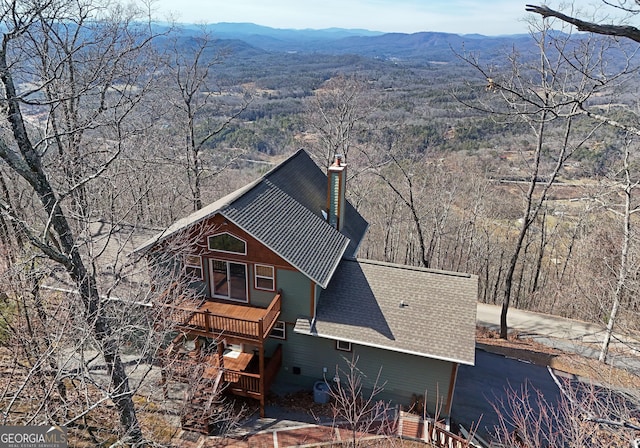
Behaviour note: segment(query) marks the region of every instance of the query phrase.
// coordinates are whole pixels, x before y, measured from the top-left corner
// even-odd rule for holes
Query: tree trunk
[[[30,241],[47,256],[52,260],[62,265],[76,285],[86,313],[84,317],[86,322],[92,329],[101,349],[110,376],[113,389],[113,398],[120,415],[120,421],[130,441],[136,444],[142,441],[142,434],[136,415],[127,375],[118,353],[118,347],[112,335],[112,331],[105,316],[101,312],[95,277],[88,272],[78,250],[79,245],[75,239],[67,218],[62,210],[47,176],[42,167],[40,154],[35,150],[28,136],[20,108],[12,75],[7,68],[6,37],[0,55],[0,78],[4,86],[5,99],[8,107],[8,119],[19,154],[0,141],[0,156],[11,169],[30,184],[42,205],[51,226],[58,238],[57,242],[51,246],[51,231],[45,231],[42,239],[30,234]]]
[[[633,186],[630,175],[629,168],[629,148],[626,144],[624,163],[625,183],[624,193],[625,199],[623,225],[623,239],[620,256],[620,263],[616,288],[614,292],[614,301],[609,316],[604,338],[599,356],[599,361],[605,363],[608,354],[608,351],[621,301],[627,278],[628,262],[628,256],[631,233],[631,217],[632,211],[631,202],[631,198]]]
[[[507,314],[510,305],[513,279],[525,237],[531,224],[539,209],[539,206],[534,209],[533,204],[533,197],[537,183],[543,142],[544,129],[547,113],[545,109],[542,114],[538,131],[535,157],[528,190],[525,199],[525,207],[522,215],[520,228],[519,232],[510,261],[505,278],[503,300],[500,319],[500,338],[507,339],[508,335]],[[544,201],[544,195],[540,200]]]

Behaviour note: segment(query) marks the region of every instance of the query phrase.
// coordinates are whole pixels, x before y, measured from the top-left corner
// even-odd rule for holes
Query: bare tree
[[[175,39],[167,62],[171,77],[172,88],[177,90],[178,96],[172,103],[179,113],[178,121],[185,121],[178,134],[184,139],[184,153],[186,172],[194,211],[202,208],[202,184],[206,177],[214,176],[229,165],[235,158],[231,157],[218,166],[209,166],[202,155],[207,143],[226,129],[231,122],[244,112],[250,103],[250,97],[243,94],[239,95],[240,103],[236,105],[226,105],[226,108],[233,107],[230,113],[218,107],[214,110],[214,98],[221,96],[220,86],[216,85],[214,67],[224,61],[227,51],[219,45],[204,25],[199,34],[189,39],[179,37]],[[217,120],[213,118],[214,113],[221,113]]]
[[[547,6],[539,6],[526,4],[526,11],[535,13],[540,15],[544,18],[556,18],[562,21],[575,26],[578,30],[603,35],[627,38],[640,43],[640,29],[633,26],[627,25],[606,24],[593,21],[586,21],[579,18],[567,15],[559,11],[552,9]],[[614,3],[606,0],[602,0],[604,4],[617,10],[622,11],[634,16],[640,13],[640,2],[637,0],[623,0]]]
[[[321,165],[327,167],[333,162],[335,154],[342,154],[346,163],[351,149],[357,146],[358,139],[362,134],[367,125],[366,121],[374,106],[371,101],[367,82],[356,75],[339,74],[325,82],[321,87],[314,92],[309,104],[308,120],[310,125],[315,131],[319,140],[318,145],[313,145],[315,155]]]
[[[370,384],[365,387],[363,383],[363,374],[357,367],[358,357],[354,355],[351,360],[345,358],[346,366],[345,370],[336,365],[336,372],[333,380],[326,380],[329,387],[329,395],[332,400],[332,407],[334,415],[334,423],[339,425],[342,421],[346,422],[351,435],[349,446],[365,446],[365,442],[359,439],[364,435],[374,434],[389,436],[393,434],[392,421],[392,409],[388,403],[377,398],[384,389],[384,384],[380,380],[381,369],[376,378],[367,379]]]
[[[20,179],[11,188],[24,188],[33,196],[32,209],[22,212],[6,201],[0,202],[2,215],[13,222],[21,236],[32,245],[38,257],[47,259],[63,269],[77,290],[76,313],[91,330],[92,338],[104,360],[111,383],[107,398],[115,403],[125,440],[137,445],[143,440],[126,371],[121,358],[118,335],[114,333],[106,308],[100,297],[96,271],[81,248],[88,219],[92,213],[88,189],[94,181],[104,175],[122,151],[127,135],[134,132],[127,119],[142,99],[151,78],[138,67],[152,36],[147,28],[136,21],[139,11],[116,4],[105,6],[95,3],[13,0],[0,6],[0,21],[2,25],[2,43],[0,47],[0,78],[5,126],[0,143],[0,157],[8,170]]]
[[[621,189],[624,200],[623,204],[612,204],[606,208],[622,219],[622,234],[619,252],[619,260],[617,264],[616,283],[612,293],[613,299],[609,312],[604,337],[599,356],[599,362],[606,362],[609,347],[618,318],[623,299],[630,294],[631,281],[630,276],[631,267],[630,252],[634,237],[632,215],[640,210],[633,202],[633,192],[639,183],[631,173],[631,142],[627,140],[624,144],[624,152],[623,165],[620,171],[621,178],[620,189],[614,188],[616,197]]]
[[[430,267],[435,241],[442,223],[447,217],[446,213],[434,213],[434,224],[431,229],[430,235],[428,235],[429,227],[423,216],[422,198],[428,197],[425,193],[426,176],[415,173],[414,168],[421,166],[427,167],[427,163],[417,157],[410,159],[406,162],[400,159],[390,151],[387,156],[390,161],[376,163],[370,160],[370,164],[377,167],[373,172],[381,178],[406,207],[410,214],[413,228],[416,233],[415,240],[417,240],[418,250],[417,263],[422,266]],[[450,202],[443,202],[433,208],[443,211],[440,207],[446,209]],[[413,256],[408,255],[409,247],[404,263],[414,263]],[[389,170],[383,169],[391,162],[393,169]],[[448,195],[446,190],[439,190],[440,194]],[[400,181],[393,179],[398,177]]]
[[[549,370],[560,390],[559,400],[545,396],[539,391],[526,384],[519,390],[508,389],[503,398],[497,400],[493,405],[498,417],[498,425],[494,428],[493,441],[501,446],[537,448],[548,448],[561,446],[574,447],[629,447],[640,427],[634,423],[634,403],[630,396],[594,385],[560,379]]]
[[[511,73],[503,76],[482,66],[474,56],[462,56],[465,60],[478,70],[487,81],[486,91],[492,95],[480,104],[472,104],[464,100],[459,100],[472,107],[489,113],[506,121],[525,123],[537,140],[532,152],[521,151],[525,166],[523,175],[527,180],[522,191],[522,213],[517,225],[517,233],[504,278],[503,296],[500,326],[500,336],[506,339],[508,330],[507,315],[513,292],[513,283],[528,233],[544,209],[549,192],[561,173],[567,160],[594,135],[599,126],[578,119],[582,116],[581,106],[611,81],[623,75],[605,73],[605,63],[601,56],[610,43],[593,40],[584,40],[575,48],[569,36],[558,37],[549,32],[549,23],[532,24],[532,36],[538,47],[538,60],[531,64],[522,60],[516,51],[509,58]]]
[[[616,285],[613,292],[613,301],[608,316],[606,330],[599,357],[601,363],[606,360],[610,342],[621,304],[622,297],[625,293],[629,276],[629,254],[631,239],[631,215],[637,210],[632,204],[632,192],[636,185],[636,181],[632,179],[630,171],[628,142],[625,146],[623,167],[624,185],[623,191],[625,202],[620,214],[623,218],[623,230]],[[574,26],[579,30],[601,35],[625,38],[635,42],[640,42],[640,30],[634,26],[600,23],[596,21],[587,21],[563,13],[545,6],[526,5],[526,10],[538,14],[546,19],[553,18]],[[640,130],[633,122],[614,119],[610,116],[595,111],[584,102],[580,104],[579,111],[585,115],[625,132],[630,135],[640,136]],[[625,13],[630,17],[634,17],[640,14],[640,2],[623,0],[615,3],[603,1],[605,5]]]

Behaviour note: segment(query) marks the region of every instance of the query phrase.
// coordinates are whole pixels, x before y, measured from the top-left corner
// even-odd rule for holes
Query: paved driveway
[[[520,391],[525,385],[531,394],[534,388],[540,391],[549,403],[557,403],[559,398],[559,392],[546,367],[540,366],[490,353],[480,350],[476,350],[476,366],[460,366],[456,386],[452,410],[452,418],[456,422],[464,425],[467,429],[481,417],[478,432],[482,437],[492,432],[492,428],[498,424],[498,417],[492,406],[500,398],[505,398],[508,390]]]
[[[604,327],[596,324],[539,313],[511,308],[508,313],[507,321],[510,329],[515,329],[523,336],[529,337],[545,345],[570,353],[576,353],[586,357],[598,359],[600,347],[604,337]],[[623,335],[614,333],[611,343],[607,363],[640,375],[640,335]],[[478,303],[477,308],[477,324],[489,328],[499,328],[501,306]]]
[[[540,335],[584,342],[602,342],[604,334],[604,327],[596,324],[528,311],[510,308],[507,315],[507,322],[510,329],[517,329],[520,333]],[[477,308],[477,325],[493,328],[499,328],[501,306],[478,303]]]

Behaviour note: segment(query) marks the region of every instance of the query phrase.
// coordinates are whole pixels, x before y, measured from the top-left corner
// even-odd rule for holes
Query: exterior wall
[[[170,243],[166,246],[177,253],[175,259],[179,265],[174,271],[179,272],[183,264],[185,255],[199,255],[202,265],[202,279],[190,282],[190,287],[206,297],[213,297],[210,285],[210,262],[214,259],[235,262],[245,264],[247,268],[247,282],[248,304],[260,307],[266,307],[277,293],[278,289],[283,289],[283,311],[293,306],[294,311],[288,314],[294,316],[304,309],[304,315],[309,315],[311,295],[310,290],[311,281],[303,275],[298,273],[291,265],[250,235],[220,215],[215,215],[204,222],[193,226],[189,231],[189,235],[183,238],[188,241],[177,243]],[[246,255],[210,250],[208,246],[208,237],[220,233],[228,233],[246,242]],[[261,264],[274,267],[275,287],[273,291],[265,290],[256,288],[255,279],[255,264]]]
[[[295,341],[295,334],[293,330],[297,318],[301,316],[309,316],[312,311],[313,303],[314,284],[304,275],[296,271],[286,270],[282,269],[277,272],[277,287],[282,290],[282,300],[281,313],[279,320],[285,322],[285,340],[271,337],[266,342],[265,348],[267,353],[272,353],[278,344],[283,344],[283,363],[285,363],[287,355],[289,351],[288,347],[292,340]]]
[[[381,367],[379,385],[384,383],[384,391],[377,397],[394,405],[410,406],[413,395],[426,397],[428,411],[433,415],[436,409],[436,404],[439,399],[441,408],[439,414],[444,417],[451,378],[453,363],[352,344],[352,352],[339,351],[335,347],[335,341],[327,339],[294,333],[287,333],[287,343],[283,348],[283,365],[277,380],[278,384],[310,389],[315,381],[326,379],[331,384],[338,367],[341,371],[340,376],[345,377],[344,371],[348,369],[347,362],[357,356],[357,367],[363,374],[363,386],[370,390]],[[325,367],[328,373],[322,372]]]
[[[357,368],[364,373],[363,383],[365,387],[371,387],[381,367],[380,383],[385,383],[383,393],[377,397],[404,406],[411,404],[412,396],[426,396],[429,413],[433,413],[439,396],[444,411],[454,367],[452,363],[362,346],[353,345],[353,352],[338,351],[333,340],[294,333],[293,329],[298,316],[313,317],[321,289],[305,276],[259,242],[230,222],[225,222],[223,216],[217,215],[207,222],[192,229],[188,244],[184,244],[175,259],[180,264],[184,262],[184,254],[199,255],[202,260],[202,280],[192,282],[190,286],[201,294],[210,297],[208,260],[217,259],[247,264],[248,286],[248,303],[253,306],[265,307],[271,302],[277,290],[282,289],[282,304],[280,320],[285,322],[286,339],[270,338],[266,341],[265,350],[268,357],[279,343],[283,345],[283,364],[276,381],[280,384],[296,387],[310,389],[315,381],[326,379],[331,382],[336,373],[336,367],[346,371],[348,360],[358,357]],[[207,236],[227,232],[245,241],[247,245],[247,255],[224,253],[208,249]],[[274,266],[275,280],[274,291],[255,289],[254,267],[256,263]],[[165,272],[180,272],[181,268],[166,263]]]
[[[176,267],[167,262],[163,272],[173,271],[178,274],[182,269],[185,254],[200,255],[202,262],[202,280],[190,282],[190,288],[198,293],[207,297],[211,297],[209,260],[216,259],[237,262],[247,264],[248,290],[248,305],[266,308],[274,298],[278,290],[282,290],[282,301],[280,321],[285,321],[287,339],[268,338],[265,348],[268,356],[278,344],[288,345],[288,336],[293,334],[293,327],[297,318],[301,316],[309,316],[314,313],[315,297],[317,286],[308,278],[296,270],[288,263],[234,224],[226,221],[221,215],[216,215],[195,229],[191,230],[190,240],[183,244],[175,244],[180,250],[176,257],[171,259],[177,261]],[[224,232],[229,233],[245,241],[247,246],[246,255],[227,253],[209,250],[207,240],[208,236]],[[262,290],[255,287],[255,263],[274,266],[275,282],[275,287],[273,291]]]
[[[312,302],[312,288],[313,282],[304,275],[296,271],[278,269],[277,274],[277,287],[282,290],[282,303],[280,319],[293,325],[299,316],[309,316],[311,312]]]

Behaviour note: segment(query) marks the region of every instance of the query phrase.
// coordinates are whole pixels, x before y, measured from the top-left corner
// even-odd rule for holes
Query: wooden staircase
[[[221,394],[220,385],[224,374],[223,370],[219,370],[218,374],[213,381],[208,381],[204,384],[200,383],[195,384],[190,387],[190,396],[181,418],[181,425],[184,430],[198,432],[207,435],[213,435],[216,433],[220,423],[220,402]]]

